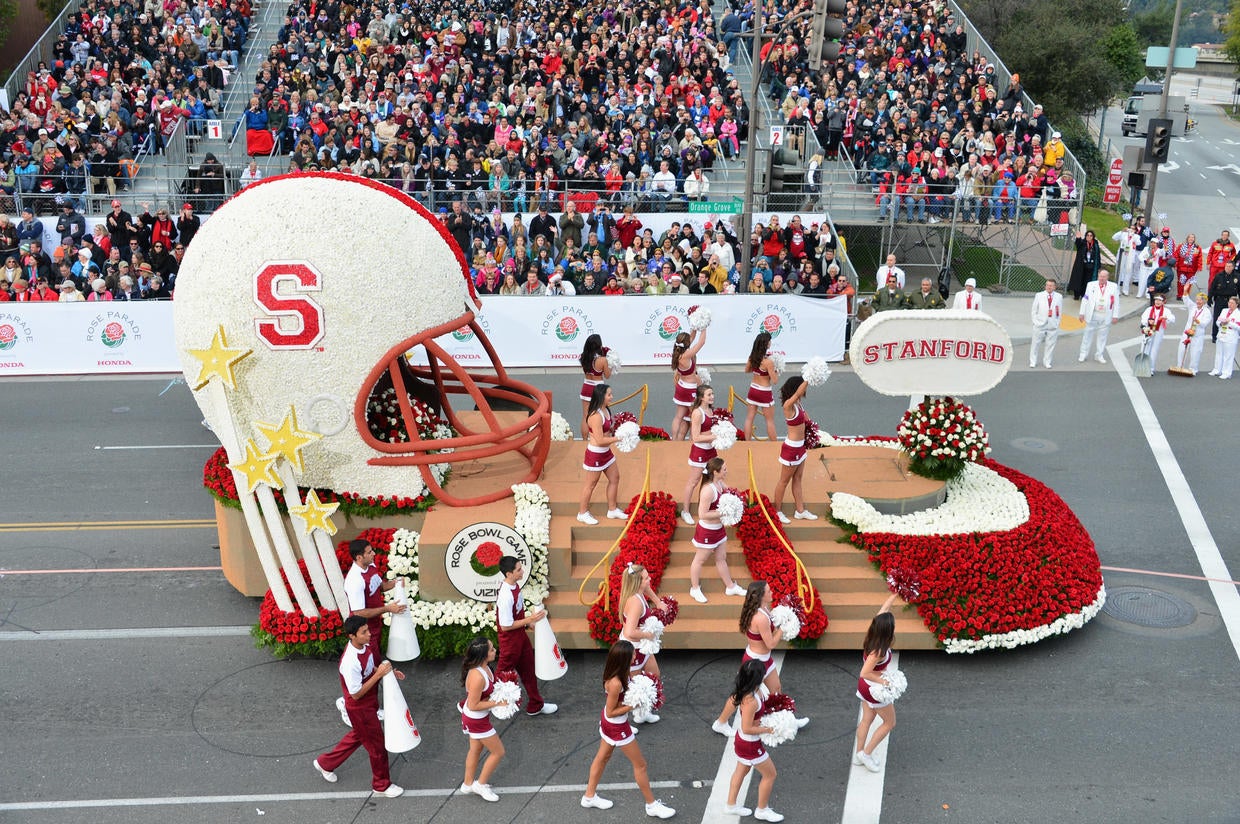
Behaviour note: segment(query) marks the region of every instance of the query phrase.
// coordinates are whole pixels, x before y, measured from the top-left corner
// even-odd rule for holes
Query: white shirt
[[[367,647],[357,648],[350,642],[346,647],[339,664],[338,670],[350,695],[356,694],[362,687],[365,680],[375,672],[375,655],[370,655],[367,661],[367,667],[363,670],[362,657]]]
[[[975,289],[970,292],[967,288],[955,294],[953,305],[953,309],[965,309],[980,310],[981,302],[981,294]]]
[[[514,587],[506,582],[501,585],[497,598],[498,623],[502,627],[512,627],[515,622],[515,599],[520,587]]]
[[[1161,316],[1158,321],[1158,328],[1154,330],[1156,332],[1164,330],[1169,324],[1174,323],[1174,316],[1164,305]],[[1152,326],[1155,322],[1155,318],[1158,311],[1156,307],[1149,307],[1142,313],[1141,320],[1141,326],[1145,327]]]
[[[1104,293],[1099,287],[1099,282],[1095,281],[1088,284],[1082,300],[1080,314],[1087,323],[1096,317],[1100,320],[1104,318],[1115,319],[1119,318],[1119,303],[1116,284],[1108,282]]]
[[[902,290],[905,285],[905,273],[900,267],[896,266],[890,267],[884,264],[878,268],[876,275],[876,282],[880,284],[885,284],[889,273],[896,275],[898,287]]]
[[[1194,301],[1185,300],[1188,313],[1184,327],[1186,331],[1191,328],[1196,318],[1199,332],[1203,325],[1212,322],[1212,312],[1209,306],[1204,305],[1199,308]]]
[[[691,197],[701,195],[705,195],[709,192],[710,184],[708,180],[703,176],[699,178],[694,174],[685,179],[684,189],[685,195]]]
[[[707,248],[706,255],[707,260],[713,255],[718,255],[720,264],[725,271],[730,271],[735,263],[735,258],[731,246],[726,243],[713,243]]]
[[[659,171],[654,174],[652,189],[669,195],[675,191],[676,185],[676,178],[674,174],[669,171]]]
[[[372,594],[382,585],[382,579],[378,576],[372,577],[372,585],[369,593],[367,593],[363,575],[364,571],[355,563],[350,566],[344,580],[344,590],[349,603],[349,608],[352,613],[366,608],[366,599],[368,594]]]
[[[1042,328],[1048,326],[1058,327],[1061,318],[1063,297],[1057,292],[1049,292],[1044,291],[1034,296],[1031,308],[1032,325],[1036,328]]]

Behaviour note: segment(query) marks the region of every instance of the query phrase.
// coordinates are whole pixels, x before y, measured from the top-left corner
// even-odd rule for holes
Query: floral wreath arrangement
[[[410,530],[370,528],[357,535],[374,547],[376,571],[386,580],[399,580],[408,595],[410,613],[417,628],[423,657],[433,659],[461,655],[471,639],[478,634],[495,635],[495,612],[493,604],[466,599],[447,601],[428,601],[418,597],[419,533]],[[251,631],[258,647],[269,647],[277,657],[284,658],[292,655],[327,656],[338,654],[346,643],[339,611],[322,610],[318,618],[309,617],[299,611],[285,612],[279,609],[269,590],[260,608],[260,619]],[[549,593],[547,552],[550,538],[551,510],[547,493],[535,483],[513,485],[515,506],[514,529],[526,542],[531,552],[530,573],[521,591],[527,604],[541,603]],[[337,544],[337,559],[344,573],[352,563],[347,540]],[[482,557],[479,562],[494,561],[498,570],[498,558]],[[385,623],[390,623],[391,614],[384,614]],[[300,568],[305,574],[305,562],[299,561]]]
[[[587,616],[590,636],[602,647],[609,647],[618,637],[622,624],[618,603],[623,572],[629,563],[642,565],[650,575],[652,588],[657,590],[671,553],[671,545],[677,522],[675,499],[666,492],[658,491],[649,493],[644,503],[639,506],[640,496],[635,496],[625,511],[631,514],[636,506],[636,513],[626,531],[608,573],[608,598],[599,600],[590,607]],[[671,621],[662,619],[665,625]]]
[[[747,567],[753,579],[766,581],[771,590],[773,602],[783,604],[790,596],[799,600],[798,576],[796,560],[786,549],[779,536],[790,544],[780,522],[774,520],[774,531],[756,500],[747,503],[736,533],[741,543]],[[814,647],[829,624],[817,587],[813,587],[813,610],[803,610],[804,617],[799,619],[801,624],[799,634],[792,636],[784,635],[793,647]],[[761,496],[767,512],[774,512],[768,498]]]
[[[910,470],[917,475],[938,480],[948,480],[959,475],[967,464],[982,460],[990,451],[988,435],[970,407],[949,397],[926,400],[905,413],[897,430],[898,442],[910,459]]]
[[[948,481],[946,502],[937,508],[907,515],[884,515],[856,496],[837,492],[832,498],[832,519],[850,532],[849,541],[868,555],[897,593],[916,608],[926,625],[948,652],[958,653],[1019,646],[1078,629],[1098,614],[1106,599],[1099,560],[1091,537],[1069,507],[1052,490],[1029,476],[987,459],[967,466],[957,478]],[[894,446],[890,441],[869,438],[866,444]]]

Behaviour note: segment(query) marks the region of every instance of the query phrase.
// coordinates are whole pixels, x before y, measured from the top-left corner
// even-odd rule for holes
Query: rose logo
[[[467,326],[464,326],[452,332],[452,337],[459,342],[465,342],[470,340],[475,336],[471,328]]]
[[[17,337],[15,328],[11,325],[3,323],[0,327],[0,351],[6,351],[13,348],[17,342]]]
[[[106,325],[100,335],[100,340],[106,347],[114,349],[123,344],[126,336],[123,326],[118,322],[111,322]]]
[[[553,646],[553,655],[557,662],[558,666],[562,669],[566,668],[566,663],[563,658],[558,643]]]
[[[772,314],[767,316],[763,319],[762,326],[763,330],[767,332],[774,338],[778,336],[782,330],[782,321],[778,315]]]
[[[576,338],[578,334],[578,325],[575,319],[571,317],[565,317],[560,320],[556,330],[556,334],[559,339],[564,342],[569,342]]]
[[[672,340],[680,331],[681,323],[679,317],[675,315],[668,315],[663,320],[658,331],[659,336],[664,340]]]
[[[407,707],[405,714],[406,720],[411,730],[412,734],[415,738],[419,737],[419,733],[413,720],[411,712]]]
[[[481,576],[488,577],[493,576],[499,572],[499,563],[503,556],[503,552],[499,545],[492,541],[488,541],[480,544],[470,558],[470,565],[474,572]]]

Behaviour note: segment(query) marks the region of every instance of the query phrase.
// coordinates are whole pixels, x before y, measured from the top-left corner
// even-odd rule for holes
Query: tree
[[[68,0],[36,0],[36,5],[43,13],[46,19],[49,23],[55,20],[68,3]]]
[[[3,46],[7,41],[9,36],[12,21],[16,18],[18,11],[18,0],[0,0],[0,46]]]
[[[1117,71],[1122,84],[1127,87],[1139,80],[1145,72],[1144,62],[1137,36],[1131,25],[1123,24],[1111,29],[1102,42],[1103,52],[1107,60]]]
[[[1165,1],[1144,12],[1133,15],[1132,24],[1138,39],[1143,47],[1147,47],[1151,45],[1160,46],[1167,46],[1169,42],[1174,20],[1174,13],[1175,3]]]
[[[1234,63],[1240,63],[1240,0],[1232,0],[1230,13],[1223,31],[1226,38],[1224,45],[1224,50],[1229,58]]]

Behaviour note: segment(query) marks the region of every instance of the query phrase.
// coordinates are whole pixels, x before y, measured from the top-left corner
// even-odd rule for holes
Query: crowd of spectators
[[[288,153],[290,169],[338,169],[385,181],[438,210],[463,196],[467,206],[529,213],[544,205],[558,212],[570,196],[585,214],[600,200],[615,208],[665,208],[684,198],[705,198],[714,165],[737,154],[748,130],[749,111],[723,43],[716,38],[709,0],[593,0],[570,4],[469,0],[451,4],[373,3],[355,6],[301,0],[294,2],[259,72],[244,120],[250,154]]]
[[[250,0],[87,0],[68,18],[65,30],[56,39],[51,63],[40,63],[26,78],[25,90],[18,93],[0,123],[0,209],[11,215],[26,207],[38,214],[56,213],[62,200],[82,212],[93,193],[107,199],[128,186],[144,153],[158,153],[182,120],[188,120],[188,128],[200,128],[203,120],[219,116],[221,93],[236,65],[250,25]]]

